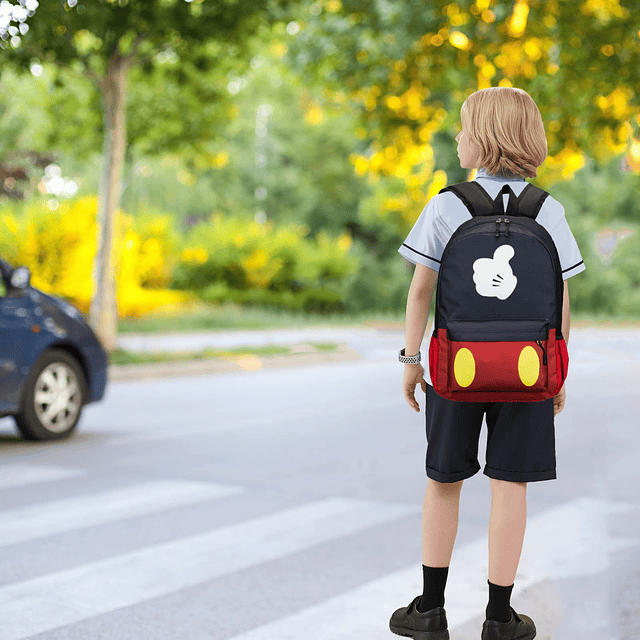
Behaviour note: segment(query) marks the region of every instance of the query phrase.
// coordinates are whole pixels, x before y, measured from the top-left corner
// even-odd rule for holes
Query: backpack
[[[567,376],[568,352],[561,330],[564,285],[559,257],[552,236],[535,219],[549,193],[528,183],[518,198],[507,183],[494,201],[476,180],[450,185],[439,192],[451,191],[466,205],[472,217],[457,228],[444,248],[437,280],[434,329],[429,345],[429,369],[434,390],[445,399],[467,402],[534,402],[549,399],[559,392]],[[508,193],[509,197],[506,214],[502,196]]]

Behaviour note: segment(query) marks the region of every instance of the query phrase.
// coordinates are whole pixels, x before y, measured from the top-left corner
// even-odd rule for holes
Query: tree
[[[571,178],[590,156],[602,165],[614,156],[628,151],[640,125],[640,43],[637,36],[640,6],[631,0],[614,0],[610,2],[517,0],[449,0],[390,2],[379,0],[331,0],[312,2],[300,19],[298,36],[289,43],[288,61],[300,74],[321,79],[335,92],[347,92],[351,103],[359,112],[371,142],[369,153],[353,157],[357,173],[371,177],[394,176],[405,180],[412,202],[403,201],[394,214],[409,225],[423,205],[429,181],[439,182],[433,171],[436,164],[432,140],[439,133],[446,134],[450,147],[459,128],[461,105],[471,92],[491,86],[516,86],[528,92],[537,103],[546,126],[550,158],[538,175],[540,186]]]
[[[128,77],[132,68],[137,66],[150,77],[168,55],[181,62],[166,72],[180,88],[180,94],[208,93],[202,80],[214,65],[239,68],[247,64],[251,37],[265,25],[288,18],[288,13],[296,4],[291,0],[253,0],[249,2],[215,2],[204,0],[147,0],[140,2],[125,0],[49,0],[39,5],[36,0],[19,0],[20,4],[13,7],[3,2],[0,18],[0,44],[4,60],[10,60],[26,71],[34,61],[51,62],[64,69],[76,71],[90,78],[100,97],[103,119],[103,167],[99,198],[98,248],[92,274],[96,289],[92,298],[90,322],[109,352],[115,345],[117,318],[113,251],[114,237],[114,214],[121,198],[121,177],[127,142],[126,110]],[[192,130],[189,137],[190,142],[203,142],[212,133]],[[149,114],[157,121],[163,118],[162,110]],[[213,87],[216,98],[224,93],[219,87]],[[7,17],[11,9],[11,19],[19,25],[11,24]],[[204,108],[201,100],[194,108]],[[182,103],[183,110],[192,105]],[[171,142],[182,142],[174,137]]]

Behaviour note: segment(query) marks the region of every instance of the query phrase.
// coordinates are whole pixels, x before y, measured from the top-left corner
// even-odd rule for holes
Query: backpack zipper
[[[546,351],[543,346],[541,342],[542,341],[537,340],[536,342],[541,348],[543,352],[543,364],[546,365],[547,365],[547,360]]]
[[[509,230],[509,226],[510,220],[506,218],[502,219],[503,218],[499,218],[495,220],[496,228],[495,237],[499,237],[500,233],[500,224],[501,222],[505,222],[506,226],[506,231],[505,236],[507,237],[510,235]]]

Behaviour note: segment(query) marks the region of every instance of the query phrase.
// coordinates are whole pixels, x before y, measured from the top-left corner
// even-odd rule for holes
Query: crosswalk
[[[334,496],[314,500],[221,527],[159,543],[0,586],[1,640],[22,640],[141,603],[306,550],[337,541],[410,515],[418,515],[421,506]],[[0,548],[12,545],[189,505],[215,509],[218,500],[241,496],[246,490],[241,486],[168,479],[148,481],[22,507],[0,510]],[[585,496],[562,504],[529,520],[514,595],[544,579],[596,574],[606,568],[611,552],[640,544],[640,540],[611,537],[605,524],[610,515],[630,510],[630,505]],[[407,604],[421,589],[420,558],[416,563],[234,636],[228,640],[338,640],[366,635],[369,640],[391,638],[387,621],[393,609]],[[463,624],[482,612],[486,604],[487,536],[454,549],[446,596],[450,629]],[[23,464],[0,466],[0,497],[17,488],[87,476],[83,469]]]

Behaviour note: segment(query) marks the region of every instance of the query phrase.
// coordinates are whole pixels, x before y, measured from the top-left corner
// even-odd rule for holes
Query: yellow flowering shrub
[[[116,274],[117,308],[120,317],[139,317],[154,311],[191,307],[198,299],[209,302],[227,301],[274,304],[293,307],[340,306],[347,278],[357,270],[359,260],[350,254],[352,239],[346,232],[334,239],[322,231],[315,240],[307,238],[308,229],[301,225],[284,225],[275,230],[272,221],[264,224],[236,217],[226,217],[217,212],[206,221],[195,226],[183,237],[174,229],[174,217],[153,212],[143,212],[134,217],[118,209],[113,249],[113,268]],[[94,284],[93,268],[97,245],[97,197],[85,197],[59,202],[52,211],[46,201],[34,201],[23,206],[21,212],[7,207],[0,211],[0,255],[12,265],[29,267],[33,286],[47,293],[65,298],[88,316]]]
[[[93,266],[97,245],[97,197],[86,197],[70,201],[60,201],[54,210],[49,209],[45,201],[34,201],[24,206],[21,215],[16,217],[7,206],[0,214],[0,248],[3,258],[15,266],[27,266],[31,272],[31,282],[33,286],[47,293],[65,298],[88,316],[93,289]],[[138,317],[166,304],[189,301],[192,296],[165,288],[171,276],[167,259],[167,247],[173,245],[168,240],[168,219],[139,224],[140,228],[134,228],[134,219],[117,210],[118,232],[114,241],[114,265],[117,275],[117,302],[119,315]],[[145,284],[154,285],[145,289]]]

